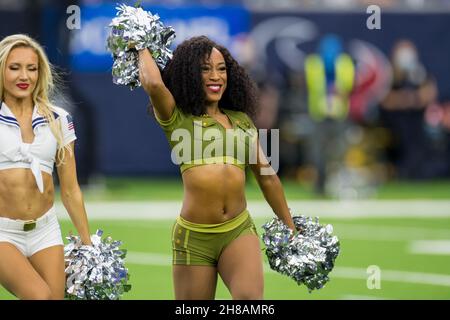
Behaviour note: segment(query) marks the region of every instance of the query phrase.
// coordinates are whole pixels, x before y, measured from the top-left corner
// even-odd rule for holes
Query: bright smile
[[[221,89],[222,86],[220,85],[207,85],[207,88],[214,93],[219,93]]]

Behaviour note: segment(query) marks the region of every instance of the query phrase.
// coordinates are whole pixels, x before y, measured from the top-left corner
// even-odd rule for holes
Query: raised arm
[[[139,62],[140,80],[144,89],[150,97],[156,116],[161,120],[168,120],[173,113],[175,106],[175,99],[165,85],[162,79],[161,74],[156,63],[147,48],[139,51]]]

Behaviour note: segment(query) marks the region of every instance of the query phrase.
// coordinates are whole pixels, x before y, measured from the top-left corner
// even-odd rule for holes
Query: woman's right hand
[[[127,48],[130,49],[134,49],[135,47],[135,42],[131,40],[130,40],[127,45]]]

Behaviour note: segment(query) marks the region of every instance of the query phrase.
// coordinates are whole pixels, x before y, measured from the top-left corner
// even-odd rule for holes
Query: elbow
[[[147,93],[152,93],[156,92],[160,90],[164,87],[164,83],[160,80],[155,80],[144,76],[145,77],[141,77],[141,83],[144,89]]]

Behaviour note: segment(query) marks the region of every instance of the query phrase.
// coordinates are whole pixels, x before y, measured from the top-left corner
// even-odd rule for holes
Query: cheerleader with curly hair
[[[231,55],[227,49],[204,36],[190,38],[179,45],[162,73],[147,49],[139,51],[140,81],[150,98],[156,120],[164,131],[172,149],[172,159],[176,159],[180,167],[184,189],[183,205],[172,229],[173,268],[175,299],[214,299],[218,274],[222,278],[233,299],[263,299],[263,270],[260,244],[254,223],[247,209],[245,194],[245,166],[251,168],[268,203],[276,214],[286,225],[295,230],[279,178],[268,162],[257,140],[257,131],[252,119],[256,112],[257,102],[255,86],[245,71]],[[179,145],[184,145],[181,153]]]

